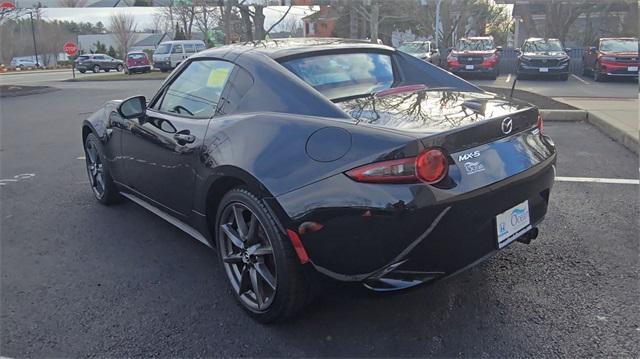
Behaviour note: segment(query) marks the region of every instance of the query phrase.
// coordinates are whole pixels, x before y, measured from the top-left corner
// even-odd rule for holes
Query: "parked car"
[[[138,72],[143,73],[147,73],[151,71],[151,64],[146,53],[142,51],[136,51],[132,52],[129,52],[126,57],[125,68],[125,72],[128,74],[132,74]]]
[[[190,56],[205,49],[206,47],[203,41],[199,40],[176,40],[174,41],[166,41],[158,45],[152,57],[154,68],[160,69],[163,72],[170,71]]]
[[[143,96],[108,102],[81,124],[91,192],[101,204],[111,204],[124,197],[144,207],[216,250],[231,292],[249,315],[264,323],[288,317],[307,304],[318,274],[338,280],[363,284],[370,289],[380,291],[398,290],[441,279],[478,263],[515,241],[527,243],[537,236],[537,226],[544,219],[555,174],[556,151],[552,140],[544,134],[542,120],[536,107],[487,92],[435,66],[387,46],[352,40],[310,38],[269,41],[211,49],[187,58],[149,101]]]
[[[91,71],[95,73],[102,71],[108,72],[111,70],[115,70],[119,72],[123,71],[124,65],[122,60],[112,58],[112,57],[105,54],[85,54],[79,56],[75,61],[75,66],[81,73],[85,73],[87,71]]]
[[[458,75],[465,75],[469,74],[482,75],[486,75],[495,80],[499,75],[499,55],[502,50],[502,46],[495,46],[493,37],[473,37],[463,38],[458,41],[456,47],[452,48],[447,57],[447,67],[449,71]]]
[[[517,68],[517,75],[520,79],[526,76],[545,77],[555,77],[564,81],[568,80],[570,58],[567,53],[571,49],[564,49],[561,43],[558,39],[529,38],[524,43],[521,49],[515,49],[518,53]]]
[[[421,59],[428,62],[435,64],[439,64],[440,60],[439,50],[433,46],[432,41],[413,41],[409,42],[406,42],[397,48],[399,50]]]
[[[30,68],[35,68],[39,67],[39,65],[35,60],[27,59],[21,59],[13,58],[10,63],[10,66],[17,69],[17,68],[21,69]]]
[[[640,64],[638,50],[638,38],[603,38],[598,41],[598,46],[587,49],[583,56],[583,75],[592,75],[595,81],[601,81],[605,80],[609,77],[638,77]]]

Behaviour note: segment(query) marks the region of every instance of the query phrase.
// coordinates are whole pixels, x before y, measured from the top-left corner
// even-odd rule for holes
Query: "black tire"
[[[567,81],[569,77],[569,75],[568,74],[564,74],[559,76],[559,80],[563,81]]]
[[[594,81],[599,82],[606,80],[606,75],[602,74],[599,69],[597,63],[592,71],[592,73]]]
[[[109,205],[120,201],[121,197],[111,177],[109,167],[104,154],[102,144],[95,134],[91,133],[86,137],[84,147],[87,172],[94,197],[101,203],[105,205]]]
[[[499,75],[497,67],[493,72],[489,74],[489,79],[494,80],[496,80],[498,77]]]
[[[240,186],[225,194],[218,207],[215,226],[217,252],[230,288],[242,308],[252,317],[262,323],[281,321],[295,314],[307,304],[312,296],[309,281],[305,279],[305,272],[289,240],[279,230],[273,217],[256,195]],[[253,247],[256,254],[251,254]]]
[[[83,74],[86,73],[86,70],[79,70],[79,72]]]
[[[116,71],[121,72],[123,71],[123,65],[119,64],[118,66],[117,64]]]
[[[100,70],[100,66],[96,65],[94,65],[92,69],[93,74],[94,73],[98,73]]]
[[[159,70],[163,73],[165,73],[169,71],[170,70],[166,69],[163,68]]]
[[[110,69],[107,68],[103,70],[106,72],[110,72]]]

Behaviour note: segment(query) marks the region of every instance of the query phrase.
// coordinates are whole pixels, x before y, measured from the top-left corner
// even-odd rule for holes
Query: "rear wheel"
[[[288,239],[280,233],[272,216],[255,194],[243,188],[237,188],[228,192],[223,198],[218,207],[216,225],[216,241],[218,253],[231,289],[241,306],[255,319],[264,323],[282,320],[294,314],[306,304],[310,295],[308,283],[304,278],[303,269]]]
[[[87,172],[89,177],[91,188],[96,199],[103,204],[107,205],[118,202],[121,198],[111,177],[108,164],[105,158],[101,142],[93,133],[90,133],[85,140],[85,156]]]
[[[84,74],[85,72],[86,74],[86,70],[79,70],[79,72]]]
[[[119,64],[120,65],[117,65],[116,69],[118,72],[122,72],[123,70],[123,65]]]

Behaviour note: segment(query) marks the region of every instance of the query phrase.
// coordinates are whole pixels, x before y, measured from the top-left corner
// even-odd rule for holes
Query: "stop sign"
[[[15,9],[15,5],[13,3],[9,2],[4,2],[0,4],[0,9],[4,11],[5,10],[10,10]]]
[[[77,46],[75,43],[71,42],[64,43],[63,50],[67,55],[72,56],[76,54],[78,50]]]

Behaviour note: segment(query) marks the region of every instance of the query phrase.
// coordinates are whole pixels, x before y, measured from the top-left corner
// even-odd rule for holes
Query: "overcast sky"
[[[111,14],[118,12],[124,12],[135,15],[138,31],[148,27],[152,27],[153,15],[163,9],[156,7],[119,7],[117,8],[42,8],[41,10],[45,18],[49,20],[66,20],[80,22],[88,22],[95,23],[101,20],[105,26],[109,27]],[[265,27],[267,28],[281,17],[287,10],[288,6],[265,7]],[[314,13],[306,6],[292,8],[287,17],[291,17],[299,19],[307,14]]]

